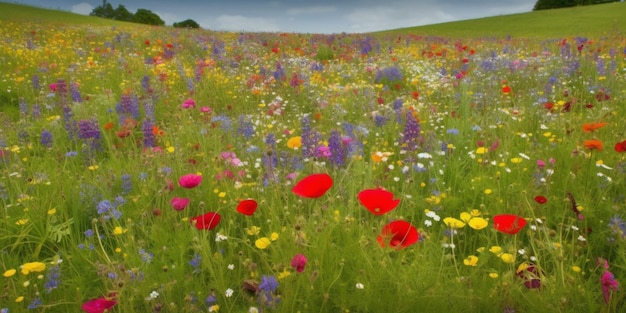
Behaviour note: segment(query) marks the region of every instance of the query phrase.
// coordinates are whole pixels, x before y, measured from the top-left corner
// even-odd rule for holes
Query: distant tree
[[[103,0],[103,1],[102,5],[98,6],[99,7],[94,8],[90,14],[91,16],[95,16],[109,19],[113,19],[115,15],[115,11],[110,3],[109,3],[105,0]]]
[[[178,28],[191,28],[196,29],[200,28],[200,25],[198,23],[191,19],[186,19],[188,20],[173,23],[173,27]]]
[[[117,9],[114,10],[114,14],[113,19],[117,20],[122,21],[132,22],[134,19],[134,14],[128,11],[125,6],[121,5],[118,5]]]
[[[582,6],[595,4],[599,4],[613,2],[618,2],[621,0],[538,0],[535,4],[533,10],[542,10],[549,9],[570,7],[577,6]]]
[[[151,25],[155,25],[160,26],[164,25],[165,23],[158,15],[149,10],[145,9],[138,9],[135,14],[134,17],[133,22]]]

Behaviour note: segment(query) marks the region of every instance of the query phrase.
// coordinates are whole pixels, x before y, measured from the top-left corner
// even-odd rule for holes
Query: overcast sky
[[[197,22],[204,28],[213,30],[238,31],[298,32],[305,33],[359,33],[439,23],[460,20],[517,13],[531,12],[536,0],[176,0],[172,1],[150,0],[109,0],[115,9],[120,3],[133,13],[139,8],[148,9],[160,16],[168,25],[188,19],[192,19]],[[46,8],[63,10],[88,15],[93,8],[102,4],[102,0],[7,0],[7,2],[26,4]]]

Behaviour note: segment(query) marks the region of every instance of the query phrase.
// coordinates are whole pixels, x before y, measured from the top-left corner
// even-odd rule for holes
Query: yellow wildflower
[[[463,263],[468,266],[477,266],[478,258],[477,256],[471,255],[464,259]]]
[[[46,266],[46,264],[41,262],[30,262],[23,264],[21,267],[21,272],[23,275],[27,275],[31,272],[41,272],[45,270]]]
[[[472,228],[476,230],[484,229],[488,225],[488,221],[485,219],[481,217],[473,217],[468,223],[468,225]]]
[[[458,219],[451,217],[447,217],[442,221],[449,227],[455,229],[463,228],[465,225],[466,224],[462,221]]]
[[[294,150],[300,148],[302,144],[302,140],[301,136],[295,136],[288,139],[287,143],[287,147]]]
[[[15,269],[10,269],[6,271],[5,271],[3,275],[6,278],[10,277],[14,275],[15,275],[16,271]]]
[[[271,243],[270,239],[266,237],[264,237],[257,239],[255,242],[255,246],[260,249],[264,249],[268,248]]]

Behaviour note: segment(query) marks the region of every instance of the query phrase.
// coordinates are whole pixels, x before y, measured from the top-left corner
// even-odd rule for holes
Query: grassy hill
[[[541,37],[545,38],[566,36],[611,35],[618,35],[626,33],[626,3],[621,2],[607,4],[540,11],[526,13],[506,15],[452,22],[383,31],[379,32],[383,34],[391,32],[429,34],[430,35],[458,37],[503,37],[509,35],[519,37]],[[94,25],[113,25],[127,23],[76,14],[68,12],[0,2],[0,20],[8,21],[27,20],[38,22],[63,23],[76,24],[86,23]]]
[[[47,9],[24,5],[0,2],[0,21],[25,21],[50,23],[77,24],[81,24],[104,25],[102,26],[113,25],[127,24],[129,23],[95,17],[82,15],[74,13],[63,11]]]
[[[502,37],[510,35],[517,37],[537,37],[544,38],[570,36],[586,36],[590,35],[599,36],[623,35],[626,31],[626,3],[620,2],[607,4],[538,11],[519,14],[506,15],[484,18],[391,30],[394,32],[427,34],[432,35],[458,37]]]

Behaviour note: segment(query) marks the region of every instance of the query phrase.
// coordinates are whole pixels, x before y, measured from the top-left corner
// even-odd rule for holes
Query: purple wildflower
[[[80,103],[82,103],[82,98],[79,90],[78,89],[78,85],[77,83],[73,83],[70,87],[70,91],[71,97],[73,102]]]
[[[194,274],[197,274],[201,271],[200,266],[202,262],[202,258],[198,253],[194,253],[194,255],[190,261],[187,263],[192,266],[194,270],[193,271]]]
[[[57,264],[51,268],[47,275],[47,280],[44,285],[45,289],[46,289],[47,293],[49,293],[54,289],[55,289],[59,286],[60,282],[60,276],[61,276],[59,264]]]
[[[273,73],[273,77],[274,77],[276,81],[282,81],[286,79],[286,75],[284,67],[279,63],[276,63],[276,69]]]
[[[244,137],[244,138],[249,139],[255,134],[254,126],[253,125],[249,118],[247,118],[243,115],[239,116],[238,126],[238,130],[237,128],[238,133]]]
[[[406,145],[406,149],[412,151],[417,148],[418,144],[421,140],[421,130],[420,125],[415,116],[414,116],[412,111],[407,111],[404,132],[401,144]]]
[[[131,119],[134,120],[138,120],[140,116],[139,109],[139,105],[138,98],[133,94],[125,94],[121,96],[121,102],[116,105],[116,110],[118,117],[119,125],[122,126],[126,125],[127,120]]]
[[[154,136],[153,129],[154,125],[150,119],[145,119],[143,123],[142,122],[143,143],[144,148],[151,148],[155,146],[155,134]]]
[[[150,76],[146,75],[142,77],[141,84],[141,85],[145,92],[150,93],[154,92],[150,85]]]
[[[122,194],[126,194],[132,191],[132,182],[131,177],[129,174],[125,174],[121,176],[122,182]]]
[[[92,119],[90,120],[80,120],[78,123],[78,138],[82,139],[85,144],[92,150],[99,150],[101,146],[101,134],[100,129],[96,120]]]
[[[42,145],[48,148],[51,148],[52,146],[53,141],[52,139],[52,135],[49,131],[44,129],[41,133],[40,137],[40,141]]]
[[[78,126],[74,118],[73,117],[73,113],[70,107],[68,106],[64,106],[63,109],[63,113],[64,126],[67,132],[70,139],[75,139],[75,138],[78,134]]]
[[[22,98],[20,98],[19,103],[19,107],[20,115],[24,117],[28,114],[28,105],[26,101]]]
[[[31,81],[33,89],[38,90],[42,89],[41,88],[40,79],[38,75],[37,74],[33,75],[33,76]]]
[[[274,276],[269,276],[263,275],[259,287],[258,300],[261,306],[272,307],[279,302],[279,298],[278,298],[273,294],[279,286],[278,282]]]
[[[330,151],[331,155],[331,163],[336,166],[343,166],[345,163],[345,150],[341,136],[338,131],[332,131],[329,138],[328,143],[328,147]]]

